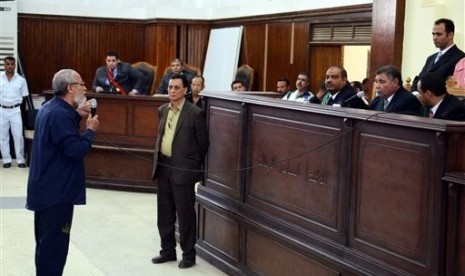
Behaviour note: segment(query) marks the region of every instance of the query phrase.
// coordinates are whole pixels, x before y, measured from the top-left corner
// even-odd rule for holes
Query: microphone
[[[364,91],[360,91],[358,92],[354,95],[345,100],[344,103],[346,103],[358,97],[359,98],[368,106],[369,106],[369,104],[365,97],[365,95]]]
[[[96,115],[97,101],[95,98],[93,98],[89,100],[91,105],[91,114],[93,118]]]

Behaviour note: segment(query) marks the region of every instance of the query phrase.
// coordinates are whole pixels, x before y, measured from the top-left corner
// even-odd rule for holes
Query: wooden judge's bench
[[[211,144],[208,153],[205,178],[197,193],[198,211],[198,254],[225,271],[234,275],[465,275],[465,123],[378,112],[291,102],[261,97],[230,93],[206,93],[208,100],[207,114]]]
[[[158,118],[157,111],[158,107],[170,101],[166,95],[148,96],[125,96],[89,92],[85,94],[88,99],[97,98],[97,109],[100,125],[90,153],[85,156],[86,178],[86,183],[88,187],[146,192],[156,192],[156,181],[152,181],[151,177],[153,165],[153,156],[158,128]],[[53,97],[53,91],[47,90],[42,93],[47,100]],[[81,123],[81,129],[85,130],[85,118]]]
[[[210,144],[206,164],[207,173],[197,192],[198,232],[197,253],[221,269],[233,275],[465,275],[465,123],[370,111],[293,102],[242,93],[206,93]],[[154,192],[157,185],[151,179],[154,146],[158,127],[157,107],[169,101],[166,97],[126,96],[87,93],[88,98],[97,98],[100,127],[91,151],[85,159],[88,186]]]

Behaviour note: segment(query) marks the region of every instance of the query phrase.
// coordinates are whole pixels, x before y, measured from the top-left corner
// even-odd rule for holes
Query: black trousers
[[[35,211],[34,218],[36,247],[35,254],[36,276],[62,276],[68,253],[74,205],[70,204],[60,204],[42,211]]]
[[[180,245],[183,252],[183,258],[190,259],[195,259],[196,227],[195,196],[194,183],[186,185],[185,183],[174,183],[172,175],[173,172],[171,168],[159,166],[157,201],[157,216],[158,214],[157,224],[161,240],[161,249],[160,254],[172,254],[176,252],[175,228],[176,216],[177,215],[179,225],[180,241]]]

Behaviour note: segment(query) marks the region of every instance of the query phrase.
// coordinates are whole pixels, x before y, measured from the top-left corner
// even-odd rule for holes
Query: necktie
[[[436,63],[441,57],[443,53],[442,52],[438,52],[438,53],[435,59],[434,63]]]
[[[431,108],[429,111],[429,118],[433,118],[434,117],[434,113]]]
[[[389,100],[387,99],[385,99],[384,102],[384,110],[385,112],[389,104]]]

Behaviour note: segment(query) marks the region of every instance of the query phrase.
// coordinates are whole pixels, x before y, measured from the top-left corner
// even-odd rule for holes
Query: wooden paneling
[[[238,223],[240,240],[235,243],[229,240],[224,246],[232,251],[232,245],[239,244],[239,259],[232,261],[217,249],[199,242],[199,253],[204,257],[229,269],[234,266],[244,274],[279,275],[289,271],[298,276],[316,268],[315,274],[338,273],[345,275],[443,275],[447,264],[456,267],[464,262],[463,240],[463,195],[456,196],[453,206],[446,208],[447,190],[442,180],[447,168],[465,169],[462,164],[464,157],[447,159],[449,155],[456,155],[457,146],[449,142],[450,137],[465,139],[465,124],[411,116],[283,101],[276,99],[233,93],[207,93],[209,128],[214,130],[212,142],[208,155],[207,170],[236,170],[227,173],[241,179],[238,185],[231,185],[236,179],[207,174],[204,184],[199,186],[197,197],[200,208],[206,207],[228,218],[227,222],[216,219],[205,221],[208,216],[200,217],[199,225],[215,224],[217,228],[230,228],[232,222]],[[454,227],[446,225],[446,218],[456,223]],[[455,219],[446,212],[457,209]]]
[[[339,155],[341,149],[346,147],[346,141],[339,141],[338,137],[344,127],[339,120],[329,120],[317,114],[282,112],[277,117],[273,108],[252,107],[249,112],[251,114],[248,120],[251,127],[249,131],[248,144],[252,150],[248,159],[251,164],[256,164],[257,168],[248,173],[248,188],[246,194],[246,202],[258,209],[318,233],[323,233],[327,236],[337,241],[342,241],[342,210],[346,209],[345,203],[347,199],[342,197],[344,186],[340,177],[348,168],[346,164],[340,162]],[[323,141],[334,141],[329,146],[319,147]],[[276,133],[286,133],[285,141],[280,137]],[[322,120],[326,121],[325,126],[321,125]],[[339,168],[338,172],[332,168]]]
[[[377,1],[373,1],[373,9],[372,32],[370,64],[369,68],[370,72],[368,86],[371,87],[374,80],[376,71],[379,67],[390,64],[401,67],[402,59],[402,53],[404,30],[405,4],[406,0],[379,0]],[[368,96],[371,98],[372,94]]]
[[[86,184],[90,187],[149,192],[156,192],[156,181],[152,181],[152,174],[155,143],[158,133],[158,108],[169,101],[167,97],[137,96],[139,97],[114,95],[98,93],[87,93],[87,98],[95,98],[98,102],[97,113],[99,117],[100,126],[92,146],[92,151],[85,157],[86,177]],[[42,91],[47,98],[52,98],[53,91]],[[81,130],[85,130],[85,117],[81,122]]]
[[[43,90],[51,87],[51,82],[54,74],[61,69],[68,68],[74,69],[80,73],[88,89],[90,88],[94,77],[95,71],[99,66],[103,65],[107,51],[114,50],[118,52],[122,61],[133,63],[145,59],[145,28],[143,22],[133,21],[125,21],[90,19],[84,19],[73,17],[44,17],[28,15],[19,15],[19,47],[22,60],[26,70],[29,87],[32,93],[39,93]]]
[[[329,276],[336,276],[341,274],[339,272],[313,260],[305,256],[292,251],[287,247],[280,244],[273,240],[269,239],[258,233],[253,231],[247,231],[246,258],[248,260],[247,265],[252,271],[258,275],[279,276],[283,275],[304,276],[308,275]]]
[[[264,76],[265,70],[265,66],[264,62],[265,58],[266,36],[266,31],[265,33],[266,26],[263,24],[253,24],[244,26],[243,32],[241,49],[240,56],[238,63],[238,67],[242,65],[247,64],[253,68],[255,72],[253,86],[251,91],[263,91],[263,77],[256,77],[259,76]]]
[[[310,48],[310,79],[311,81],[310,86],[310,90],[315,93],[317,93],[319,89],[321,83],[325,81],[326,72],[329,67],[334,66],[343,66],[343,50],[341,45],[311,45]]]
[[[447,241],[445,271],[445,275],[465,275],[465,171],[459,172],[451,172],[446,174],[443,178],[444,182],[443,184],[445,189],[447,186],[448,194],[447,228],[445,232],[446,233]]]
[[[240,105],[224,108],[220,105],[209,109],[209,134],[212,140],[221,141],[221,143],[211,143],[208,151],[216,153],[212,157],[207,159],[207,165],[210,169],[207,173],[206,185],[215,189],[236,199],[241,200],[239,197],[241,194],[241,173],[237,171],[241,162],[241,157],[239,149],[243,143],[242,138],[243,133],[241,128],[242,120],[241,107]],[[221,145],[229,145],[227,148]]]
[[[293,87],[299,70],[295,68],[294,61],[295,59],[301,57],[295,55],[295,49],[293,41],[293,26],[292,22],[273,22],[267,25],[268,31],[267,54],[266,59],[267,67],[266,76],[263,81],[263,87],[257,87],[270,91],[276,91],[277,80],[283,78],[287,78],[295,81],[291,81],[291,86]]]
[[[456,232],[458,235],[458,242],[456,246],[457,250],[458,250],[457,255],[457,275],[465,275],[465,185],[462,186],[459,198],[459,206],[458,211],[459,209],[458,226]]]
[[[173,24],[157,24],[155,25],[150,25],[147,30],[147,34],[151,40],[146,42],[147,53],[149,57],[155,59],[151,64],[158,66],[157,82],[157,88],[163,76],[165,68],[171,65],[171,60],[177,57],[177,26]]]
[[[200,237],[201,242],[220,252],[232,262],[239,263],[239,237],[240,233],[239,224],[234,220],[214,211],[214,210],[207,208],[203,208],[201,209],[204,220],[210,223],[199,226],[201,230]]]
[[[188,27],[188,33],[186,49],[187,49],[187,59],[188,63],[197,67],[201,68],[202,72],[203,72],[204,63],[208,45],[208,41],[210,32],[210,26],[205,24],[200,24],[196,25],[190,24]]]
[[[414,134],[407,131],[397,135],[397,128],[389,129],[389,126],[363,126],[361,131],[356,161],[358,160],[356,167],[358,171],[353,188],[354,207],[353,232],[350,236],[349,241],[350,245],[360,251],[372,256],[379,256],[383,255],[382,259],[388,259],[398,267],[402,267],[414,274],[427,274],[424,269],[436,264],[429,263],[436,258],[431,253],[439,251],[430,237],[441,236],[438,229],[431,220],[435,216],[433,212],[436,202],[433,193],[439,194],[436,175],[429,168],[441,165],[431,161],[437,153],[434,145],[435,133],[422,133],[418,130]]]
[[[191,21],[179,19],[164,19],[140,21],[130,20],[70,17],[64,16],[39,16],[27,14],[19,14],[19,47],[31,92],[36,93],[51,87],[51,80],[55,72],[65,67],[76,69],[82,76],[89,89],[97,67],[104,65],[105,53],[109,50],[117,51],[123,61],[131,63],[145,61],[158,67],[156,83],[158,85],[165,69],[173,58],[179,57],[188,63],[203,69],[207,48],[210,29],[243,25],[244,29],[239,64],[248,64],[255,70],[254,91],[275,91],[277,78],[285,77],[289,78],[293,87],[299,71],[308,71],[312,72],[325,70],[312,62],[311,53],[308,44],[310,37],[310,25],[316,23],[369,22],[371,13],[371,4],[363,5],[316,10],[259,17],[240,18],[210,21],[205,20]],[[314,91],[319,83],[311,78],[311,87]]]

